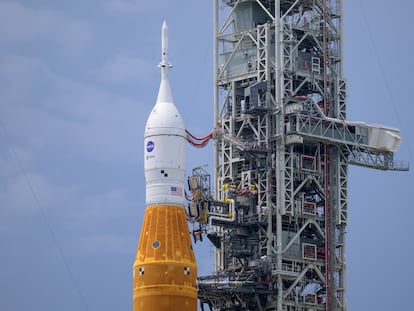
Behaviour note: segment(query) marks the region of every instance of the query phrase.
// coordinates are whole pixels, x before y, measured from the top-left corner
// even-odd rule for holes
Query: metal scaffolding
[[[345,229],[348,219],[347,181],[348,163],[384,170],[408,170],[408,164],[394,161],[393,156],[399,144],[399,130],[346,120],[346,83],[343,75],[342,0],[215,0],[215,103],[215,161],[214,180],[215,196],[201,195],[198,189],[207,188],[196,180],[206,180],[205,173],[195,172],[192,181],[193,194],[197,192],[197,202],[193,204],[193,213],[198,215],[201,231],[205,230],[215,249],[215,274],[199,278],[199,298],[203,310],[206,305],[215,310],[265,310],[269,311],[346,310],[346,294]]]

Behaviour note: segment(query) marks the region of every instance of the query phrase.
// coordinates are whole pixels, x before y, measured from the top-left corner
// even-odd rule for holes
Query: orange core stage
[[[145,213],[135,261],[133,268],[133,311],[165,311],[169,310],[196,311],[197,293],[196,284],[197,268],[194,254],[191,243],[185,211],[182,206],[174,205],[153,205],[147,207]]]

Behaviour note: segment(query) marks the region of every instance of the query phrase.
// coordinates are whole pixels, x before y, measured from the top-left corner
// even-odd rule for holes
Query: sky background
[[[143,169],[143,137],[145,122],[155,102],[159,85],[160,37],[162,21],[167,20],[170,37],[170,61],[174,66],[170,76],[175,102],[181,113],[187,129],[197,136],[204,136],[212,129],[213,119],[212,89],[213,1],[201,0],[72,0],[0,1],[0,310],[9,311],[31,310],[89,311],[132,310],[132,268],[145,205],[145,185]],[[414,258],[414,208],[411,195],[414,183],[414,172],[384,172],[351,166],[349,172],[349,222],[347,238],[347,294],[349,310],[411,310],[414,273],[410,267]],[[412,17],[414,2],[407,0],[346,0],[344,4],[344,68],[348,84],[348,118],[352,120],[389,125],[402,129],[402,145],[395,158],[414,162],[413,94],[414,44]],[[213,271],[212,250],[207,240],[195,245],[200,274],[207,274]],[[203,150],[187,148],[187,171],[198,165],[212,164],[212,144]]]

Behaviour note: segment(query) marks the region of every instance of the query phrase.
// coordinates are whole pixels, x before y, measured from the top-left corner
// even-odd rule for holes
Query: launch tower
[[[203,309],[208,306],[217,310],[265,310],[269,311],[346,310],[346,292],[345,229],[348,221],[347,174],[349,164],[384,170],[408,170],[408,164],[395,161],[393,156],[400,143],[399,129],[348,121],[346,109],[346,83],[343,74],[342,0],[214,0],[215,22],[214,63],[215,167],[214,176],[215,198],[211,199],[204,182],[208,179],[203,170],[197,169],[189,183],[193,194],[198,191],[197,203],[201,208],[199,218],[215,248],[215,274],[199,278],[199,298]]]

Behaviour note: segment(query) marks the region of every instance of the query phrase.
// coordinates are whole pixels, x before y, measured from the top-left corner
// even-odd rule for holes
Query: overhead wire
[[[19,156],[7,130],[1,118],[0,119],[0,126],[4,134],[6,141],[10,148],[18,168],[23,176],[29,190],[32,196],[36,206],[42,218],[54,244],[59,254],[63,264],[75,288],[80,300],[84,310],[88,311],[89,309],[84,296],[78,282],[73,273],[68,262],[61,246],[54,231],[52,226],[40,202],[39,198],[29,177],[27,172],[21,161]]]
[[[405,128],[399,112],[393,96],[389,82],[385,74],[385,70],[380,57],[377,46],[376,47],[375,41],[372,34],[371,28],[369,25],[364,8],[362,4],[362,0],[359,0],[358,3],[360,7],[360,11],[362,15],[362,19],[366,28],[368,35],[369,41],[371,45],[373,52],[375,58],[377,62],[381,77],[382,77],[386,92],[388,96],[394,112],[397,119],[397,122],[401,125],[398,127]],[[406,144],[410,159],[413,159],[413,155],[411,146],[409,141],[407,140]]]

